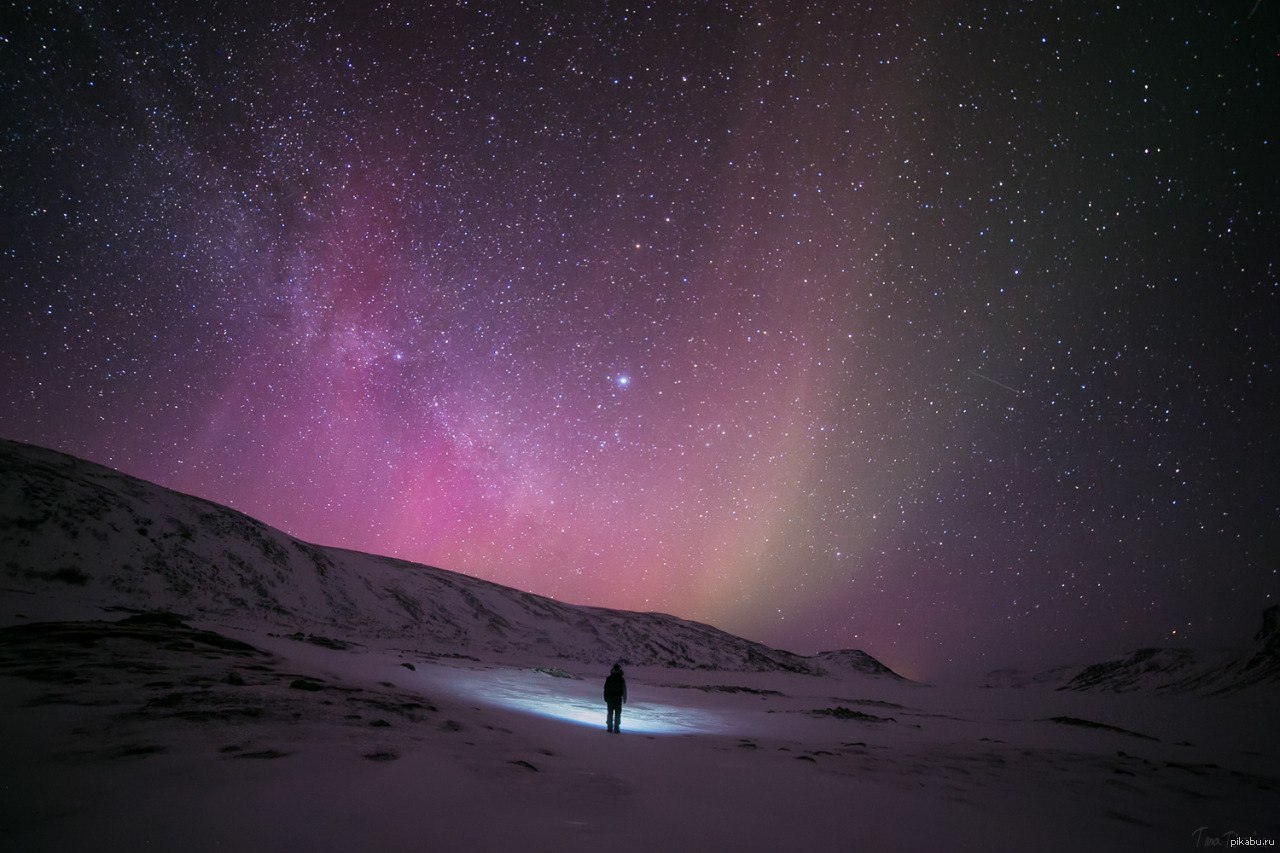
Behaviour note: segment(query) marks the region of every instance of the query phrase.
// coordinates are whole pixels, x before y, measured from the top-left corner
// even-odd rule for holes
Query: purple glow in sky
[[[5,18],[0,66],[7,103],[3,145],[0,435],[62,449],[245,511],[304,539],[427,562],[576,603],[675,613],[798,652],[860,646],[913,677],[1022,659],[1069,662],[1155,642],[1236,643],[1277,594],[1277,209],[1275,4],[1027,4],[1006,9],[958,4],[285,3],[157,4],[27,6]]]

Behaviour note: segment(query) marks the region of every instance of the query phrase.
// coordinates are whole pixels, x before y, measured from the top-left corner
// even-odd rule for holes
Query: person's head
[[[612,673],[617,674],[622,674],[622,668],[619,663],[615,663],[612,668]]]

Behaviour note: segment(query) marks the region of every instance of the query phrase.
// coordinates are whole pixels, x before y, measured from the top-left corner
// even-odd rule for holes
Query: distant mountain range
[[[901,678],[865,651],[843,650],[805,657],[740,638],[711,626],[667,615],[571,605],[453,572],[396,559],[303,542],[232,509],[159,486],[68,455],[22,443],[0,440],[0,581],[8,601],[0,620],[11,623],[17,617],[64,618],[73,610],[169,611],[234,624],[340,637],[344,640],[401,638],[406,646],[430,653],[513,660],[564,660],[742,671],[785,671],[814,674],[845,670],[892,679]]]
[[[1142,648],[1116,659],[1085,666],[1062,666],[1033,673],[1010,669],[997,670],[987,674],[983,687],[1049,687],[1059,690],[1120,692],[1140,691],[1218,695],[1234,693],[1261,685],[1280,686],[1280,606],[1272,606],[1263,612],[1262,624],[1249,647],[1240,649],[1199,650],[1188,648]]]

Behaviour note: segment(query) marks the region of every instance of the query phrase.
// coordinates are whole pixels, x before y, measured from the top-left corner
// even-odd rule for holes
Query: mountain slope
[[[1215,694],[1230,693],[1263,684],[1280,685],[1280,606],[1273,606],[1264,611],[1262,626],[1253,638],[1253,644],[1249,649],[1196,650],[1183,648],[1139,649],[1122,658],[1085,667],[1058,689],[1122,691],[1143,689],[1161,692],[1197,692]]]
[[[710,626],[666,615],[570,605],[449,571],[390,558],[305,543],[227,507],[176,492],[64,454],[11,441],[0,441],[0,577],[16,608],[20,597],[57,615],[57,607],[163,609],[239,623],[370,638],[400,637],[419,648],[445,654],[480,654],[510,658],[554,658],[603,663],[624,659],[632,663],[692,668],[820,673],[830,666],[899,678],[871,656],[852,650],[807,658],[734,636]]]
[[[1254,636],[1252,645],[1246,649],[1141,648],[1115,659],[1086,666],[1062,666],[1032,674],[1014,670],[999,670],[987,674],[983,687],[1051,687],[1058,690],[1114,692],[1145,691],[1164,693],[1230,694],[1261,685],[1280,686],[1280,606],[1273,606],[1263,612],[1262,626]]]

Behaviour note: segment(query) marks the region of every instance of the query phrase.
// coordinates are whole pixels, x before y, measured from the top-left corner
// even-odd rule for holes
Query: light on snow
[[[606,708],[600,694],[600,683],[556,678],[530,671],[490,671],[469,673],[451,673],[449,687],[473,700],[571,724],[604,728]],[[732,726],[716,712],[655,702],[638,700],[624,705],[622,715],[622,731],[651,734],[686,734],[702,732],[724,732]],[[643,689],[638,682],[634,687]]]

